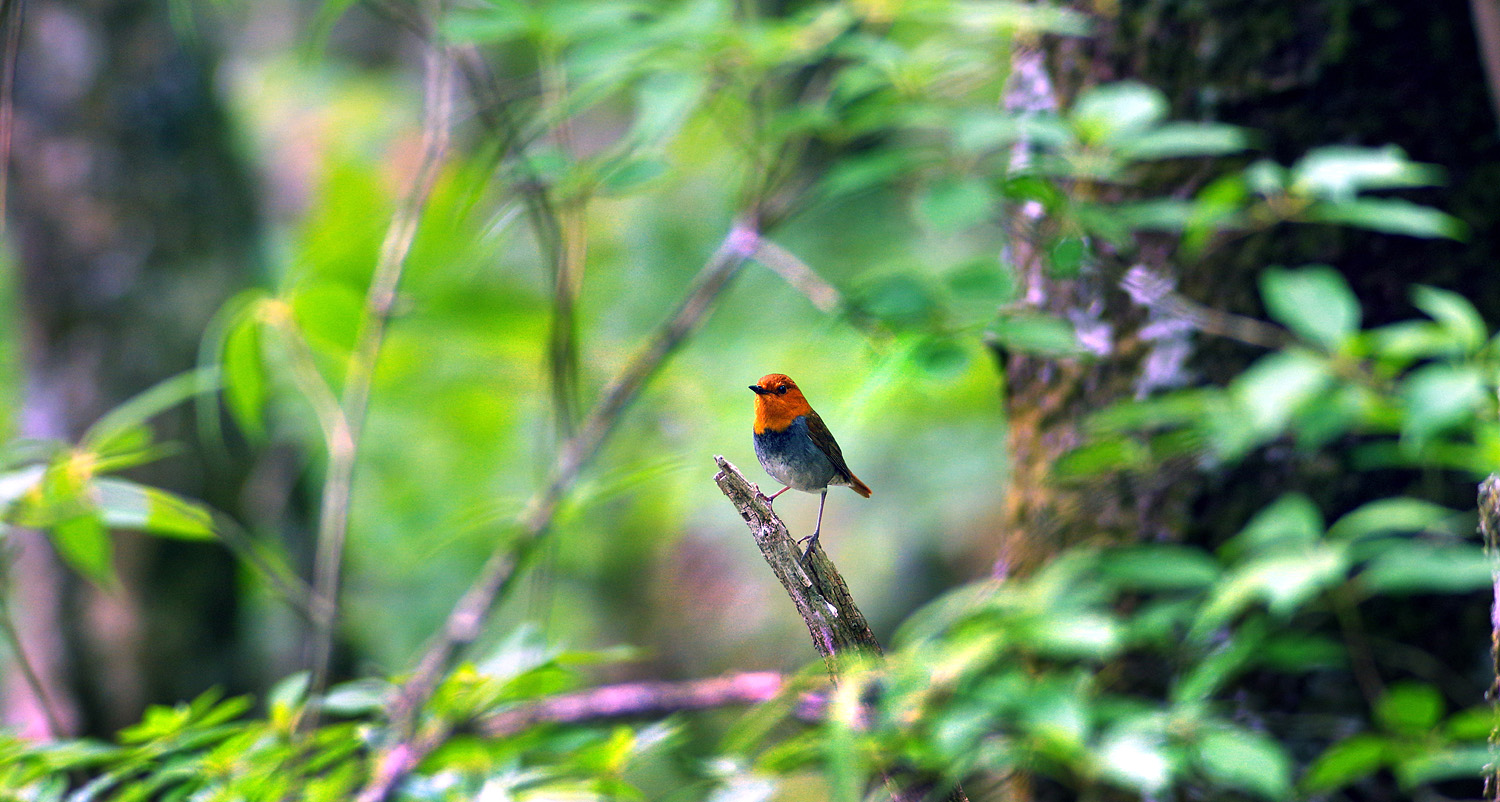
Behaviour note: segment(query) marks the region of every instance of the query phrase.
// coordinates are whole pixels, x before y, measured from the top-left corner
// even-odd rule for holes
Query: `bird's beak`
[[[754,392],[758,395],[764,395],[771,391],[769,391],[757,385],[752,385],[747,388]]]

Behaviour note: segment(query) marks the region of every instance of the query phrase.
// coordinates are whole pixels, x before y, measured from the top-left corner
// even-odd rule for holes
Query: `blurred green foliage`
[[[861,799],[881,771],[914,766],[954,781],[1029,772],[1083,792],[1279,799],[1326,795],[1388,769],[1406,792],[1484,770],[1490,711],[1450,710],[1433,685],[1395,683],[1336,723],[1274,721],[1232,700],[1251,671],[1299,677],[1358,671],[1323,624],[1373,600],[1487,589],[1491,567],[1463,515],[1417,498],[1383,498],[1332,520],[1303,494],[1279,494],[1218,548],[1156,543],[1065,552],[1032,578],[963,585],[908,615],[931,592],[902,583],[912,563],[971,549],[1002,495],[1004,427],[988,343],[1049,358],[1090,359],[1071,323],[1016,304],[1020,280],[1001,259],[1006,210],[1040,204],[1048,269],[1064,280],[1096,268],[1102,245],[1128,254],[1141,232],[1169,233],[1191,254],[1230,234],[1286,223],[1330,223],[1426,238],[1463,234],[1444,213],[1374,192],[1430,185],[1439,178],[1395,149],[1318,149],[1287,167],[1259,160],[1187,192],[1146,193],[1135,185],[1151,162],[1241,154],[1253,139],[1235,127],[1170,121],[1163,95],[1134,82],[1091,87],[1062,112],[1015,115],[1000,111],[1014,35],[1084,35],[1085,21],[1071,11],[1026,4],[949,2],[817,4],[783,16],[744,14],[725,2],[494,2],[455,8],[437,27],[450,44],[476,46],[514,96],[507,129],[466,128],[426,207],[379,363],[354,491],[342,633],[369,679],[334,686],[313,701],[304,674],[282,681],[259,708],[214,694],[149,713],[112,743],[0,741],[0,789],[24,799],[344,799],[369,778],[371,750],[386,739],[391,686],[515,518],[558,447],[545,362],[553,304],[544,209],[577,211],[587,247],[577,301],[582,397],[595,398],[738,218],[749,216],[844,294],[838,314],[826,315],[769,270],[748,271],[636,403],[557,517],[548,599],[512,598],[477,657],[448,676],[423,714],[426,725],[457,728],[399,790],[402,799],[790,798]],[[342,79],[271,56],[233,89],[251,144],[274,162],[275,131],[296,119],[318,147],[307,206],[273,235],[274,276],[226,305],[205,340],[206,368],[167,382],[100,420],[77,444],[11,443],[0,466],[0,512],[6,525],[41,527],[74,570],[107,584],[111,527],[206,539],[221,528],[200,504],[110,474],[164,455],[145,422],[163,408],[215,389],[251,448],[308,454],[289,481],[319,481],[328,438],[315,409],[340,390],[404,167],[416,105],[400,75]],[[1413,290],[1422,319],[1364,329],[1360,302],[1335,270],[1314,266],[1263,272],[1263,304],[1288,339],[1226,384],[1173,391],[1099,410],[1088,422],[1089,440],[1057,466],[1065,480],[1153,471],[1183,456],[1221,468],[1278,443],[1304,451],[1351,449],[1361,469],[1414,465],[1484,476],[1500,467],[1495,337],[1467,300],[1432,287]],[[867,505],[839,496],[830,547],[879,627],[898,631],[888,660],[850,670],[818,721],[798,724],[794,692],[712,732],[678,718],[642,725],[544,725],[501,739],[464,730],[473,719],[593,682],[585,668],[620,657],[606,647],[627,640],[694,672],[801,666],[797,627],[755,578],[758,558],[707,481],[713,452],[750,462],[748,382],[769,371],[792,372],[837,429],[847,457],[880,493]],[[250,502],[245,524],[274,555],[287,531],[305,525],[271,497]],[[332,720],[308,734],[296,729],[311,700]],[[530,605],[550,623],[544,636],[515,622]]]

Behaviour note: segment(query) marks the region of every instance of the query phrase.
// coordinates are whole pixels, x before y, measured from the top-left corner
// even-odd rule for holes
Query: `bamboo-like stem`
[[[424,116],[421,162],[387,229],[367,295],[343,385],[340,406],[344,425],[328,443],[328,465],[322,493],[317,551],[314,564],[313,624],[311,655],[312,692],[315,696],[326,685],[333,642],[355,464],[374,374],[404,269],[423,211],[443,165],[448,148],[451,124],[453,65],[447,46],[434,42],[427,46],[424,61],[426,112]],[[309,727],[315,718],[315,714],[307,719]]]
[[[690,292],[640,351],[621,370],[574,435],[559,452],[546,483],[533,496],[514,525],[519,531],[515,539],[496,547],[473,583],[452,609],[444,625],[423,654],[409,679],[400,687],[389,709],[396,741],[376,754],[372,778],[358,797],[363,802],[381,802],[431,747],[441,742],[444,732],[419,732],[418,716],[457,654],[475,640],[508,587],[549,531],[560,503],[649,378],[697,326],[759,244],[759,235],[749,224],[736,224],[700,271]]]

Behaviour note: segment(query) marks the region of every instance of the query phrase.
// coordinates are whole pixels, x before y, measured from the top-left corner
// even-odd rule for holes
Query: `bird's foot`
[[[803,551],[801,559],[804,565],[809,565],[813,548],[817,545],[819,532],[815,532],[811,535],[798,540],[797,543],[800,547],[803,543],[807,544]]]

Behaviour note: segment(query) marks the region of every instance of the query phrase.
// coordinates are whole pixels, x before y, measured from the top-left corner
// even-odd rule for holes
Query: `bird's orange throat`
[[[789,427],[798,415],[807,415],[812,409],[798,389],[792,389],[785,395],[756,395],[754,433],[759,434],[769,431],[782,431]]]

